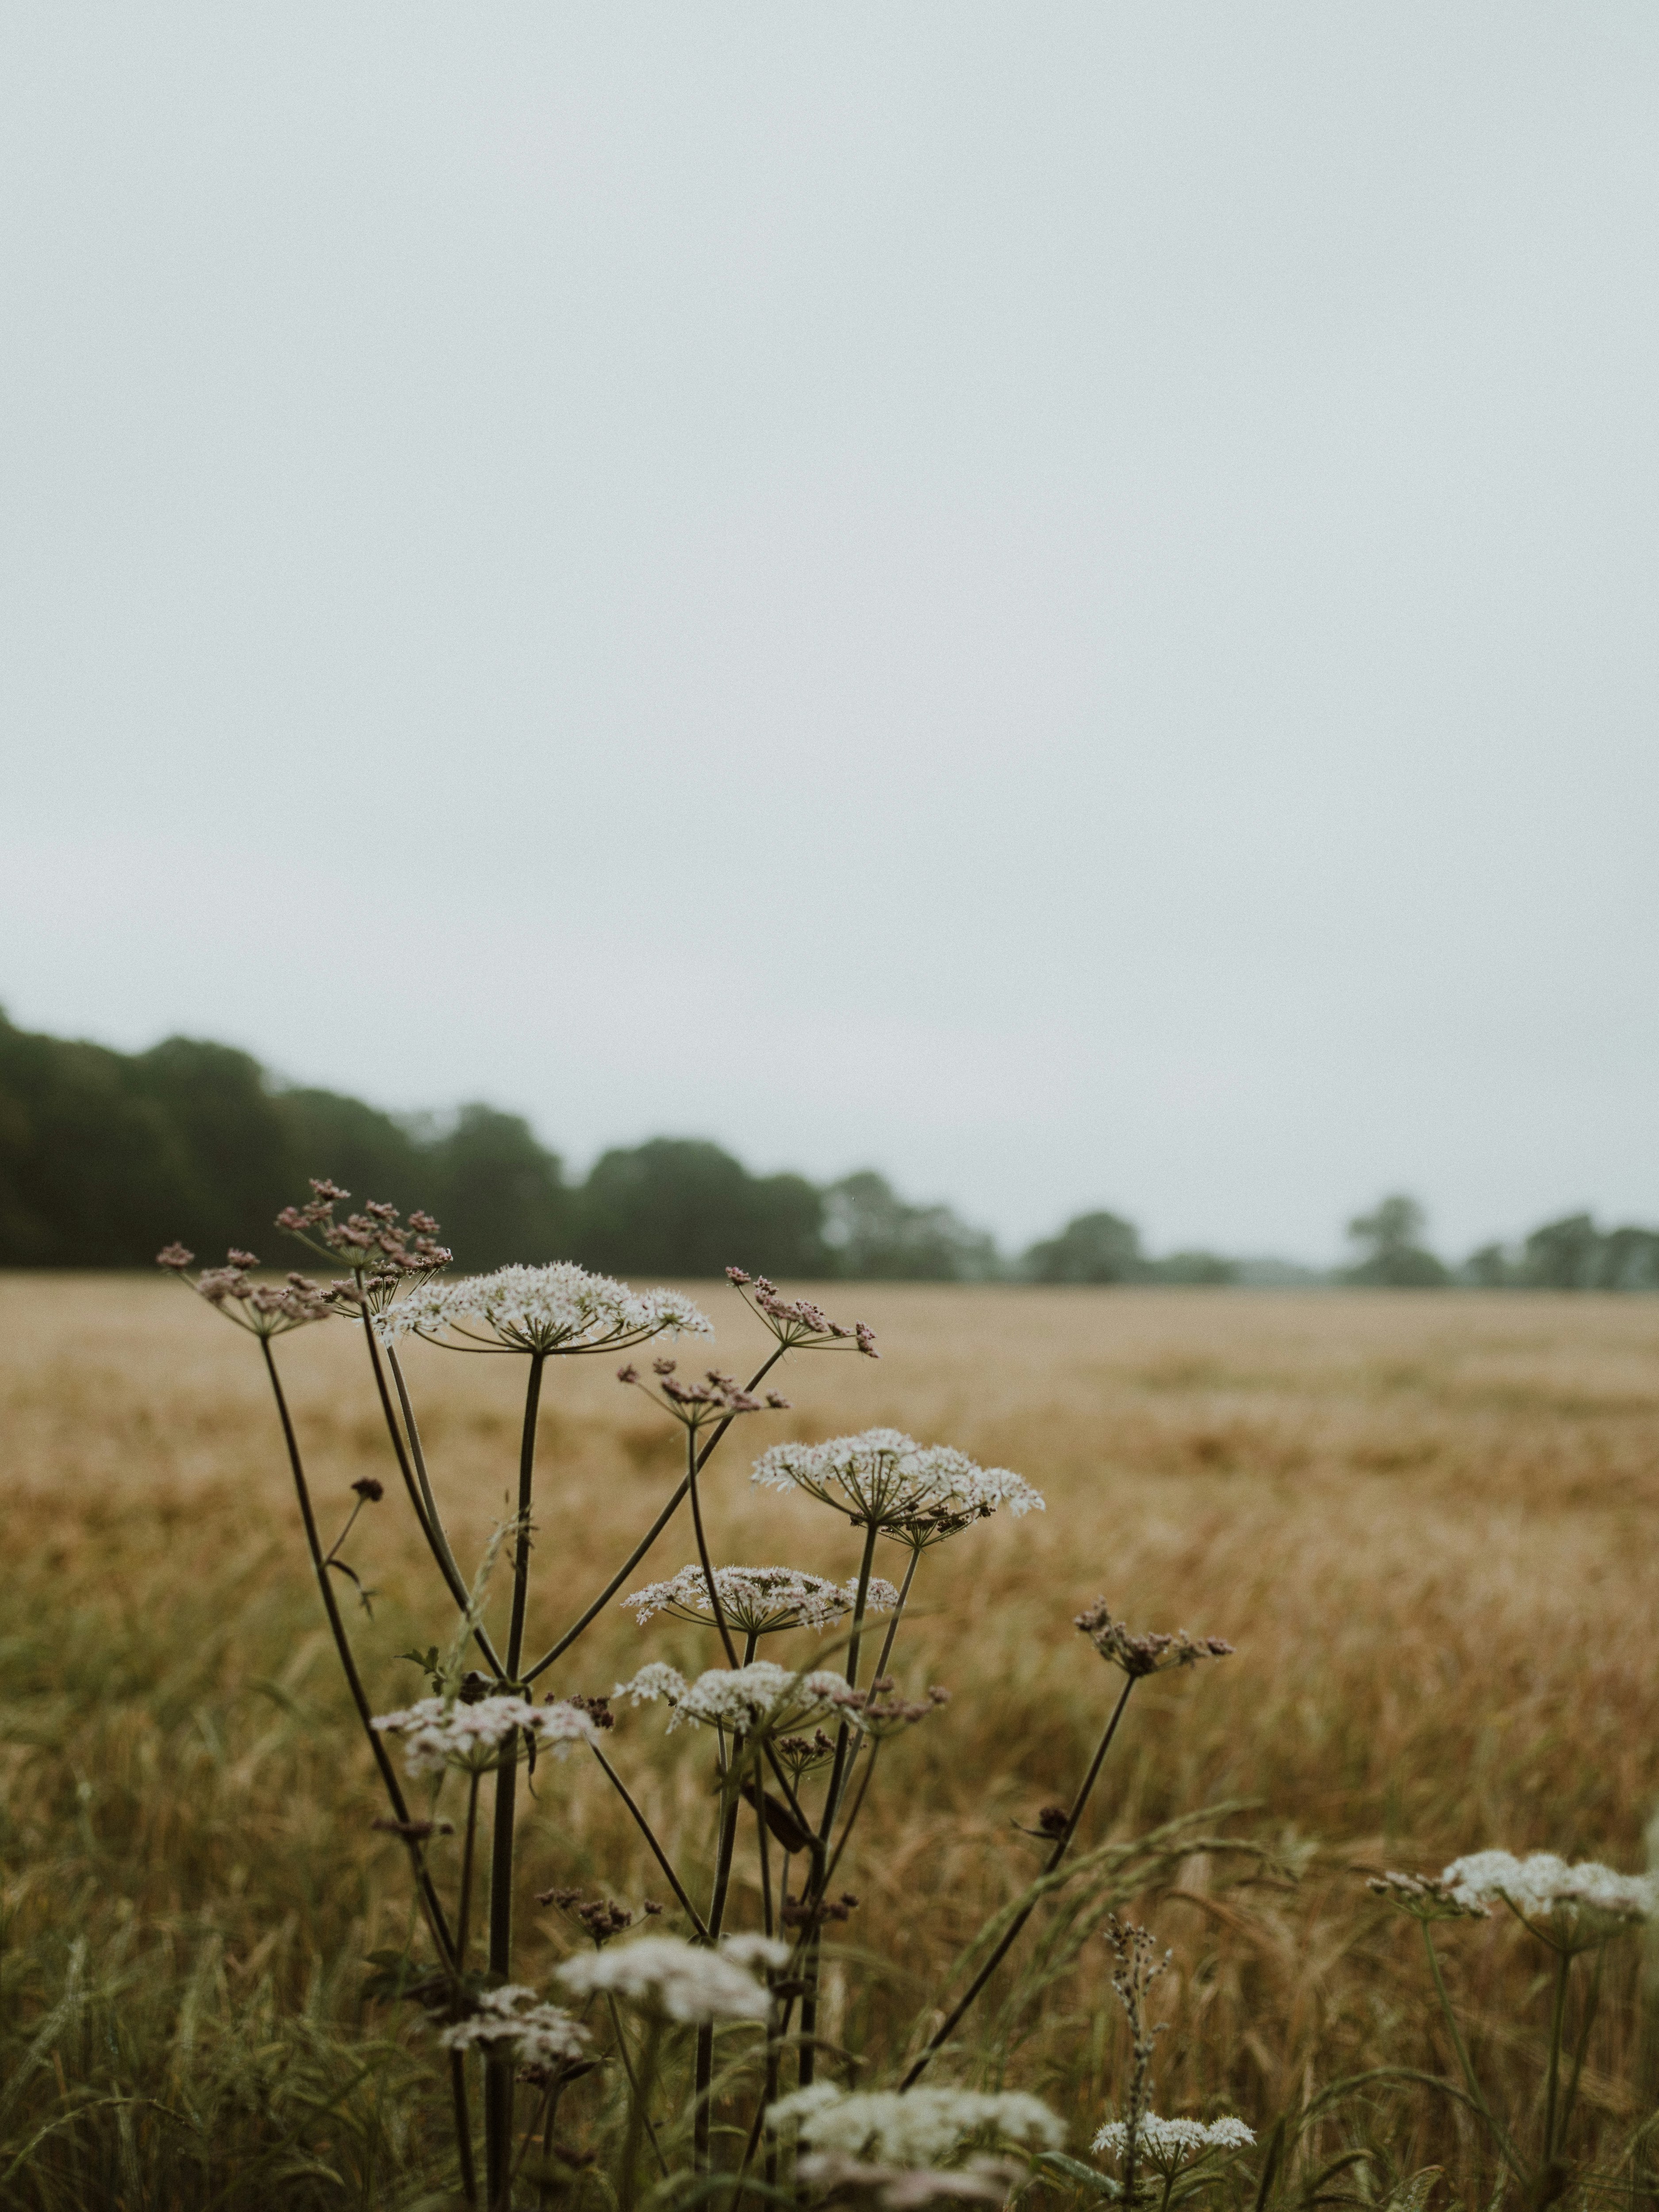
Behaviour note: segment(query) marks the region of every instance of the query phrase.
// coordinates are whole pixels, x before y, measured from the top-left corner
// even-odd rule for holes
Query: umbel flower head
[[[598,1730],[587,1713],[563,1700],[539,1706],[518,1695],[486,1696],[471,1702],[428,1697],[407,1709],[374,1717],[373,1728],[403,1739],[406,1770],[412,1778],[453,1769],[474,1775],[488,1771],[526,1755],[531,1744],[564,1758],[577,1743],[598,1746]]]
[[[853,1613],[857,1602],[856,1577],[842,1584],[792,1567],[726,1567],[714,1570],[714,1581],[720,1610],[729,1626],[757,1636],[803,1626],[820,1630]],[[688,1564],[672,1578],[643,1587],[622,1601],[642,1626],[659,1613],[702,1625],[713,1619],[708,1578],[701,1566]],[[866,1596],[869,1611],[889,1612],[897,1605],[898,1593],[890,1582],[872,1577]]]
[[[711,1368],[702,1379],[687,1380],[678,1376],[675,1360],[659,1357],[652,1364],[659,1386],[655,1391],[641,1379],[638,1369],[629,1364],[618,1370],[617,1380],[625,1385],[635,1386],[694,1434],[702,1427],[713,1421],[725,1422],[738,1415],[768,1410],[787,1410],[790,1402],[775,1391],[767,1391],[763,1399],[742,1388],[732,1375]]]
[[[1219,1638],[1191,1638],[1186,1631],[1132,1635],[1122,1623],[1114,1621],[1103,1597],[1075,1618],[1075,1624],[1104,1659],[1133,1679],[1181,1667],[1194,1665],[1204,1659],[1231,1656],[1235,1647]]]
[[[773,1447],[756,1462],[750,1478],[756,1485],[783,1491],[798,1489],[845,1513],[854,1525],[872,1526],[917,1550],[943,1540],[1005,1506],[1016,1516],[1045,1509],[1045,1500],[1024,1479],[1006,1469],[981,1468],[962,1453],[946,1446],[923,1447],[896,1429],[878,1428],[815,1444],[787,1443]]]
[[[747,1969],[755,1964],[781,1967],[790,1956],[787,1947],[765,1937],[743,1936],[724,1938],[718,1949],[697,1947],[676,1937],[648,1936],[569,1959],[556,1970],[556,1979],[574,1996],[608,1992],[659,2020],[699,2024],[721,2020],[766,2021],[771,2007],[769,1991]]]
[[[1489,1917],[1490,1907],[1470,1893],[1455,1893],[1445,1881],[1431,1875],[1417,1875],[1389,1870],[1379,1877],[1368,1878],[1366,1886],[1370,1891],[1413,1918],[1426,1923],[1460,1918]]]
[[[765,1276],[752,1277],[741,1268],[730,1266],[726,1271],[728,1279],[785,1349],[853,1349],[872,1358],[878,1358],[874,1334],[862,1321],[846,1325],[835,1322],[809,1299],[785,1300]]]
[[[1200,2160],[1219,2160],[1254,2146],[1255,2136],[1247,2124],[1231,2115],[1206,2124],[1189,2118],[1164,2119],[1148,2112],[1141,2117],[1135,2131],[1137,2159],[1166,2179]],[[1113,2121],[1103,2125],[1093,2139],[1091,2148],[1121,2160],[1126,2154],[1129,2130],[1125,2121]]]
[[[969,2142],[1004,2142],[1054,2149],[1064,2141],[1063,2124],[1041,2100],[1021,2092],[980,2093],[949,2087],[848,2093],[829,2082],[816,2082],[774,2103],[767,2111],[766,2127],[775,2132],[793,2126],[800,2142],[813,2151],[878,2160],[887,2166],[913,2168],[933,2166]]]
[[[247,1271],[260,1265],[255,1255],[233,1248],[223,1267],[204,1268],[193,1278],[188,1273],[195,1257],[183,1244],[174,1242],[157,1255],[157,1264],[175,1275],[225,1316],[256,1336],[268,1339],[331,1316],[337,1310],[332,1294],[299,1273],[290,1273],[282,1285],[254,1283]]]
[[[1553,1853],[1534,1852],[1522,1858],[1502,1850],[1486,1850],[1455,1860],[1443,1869],[1440,1880],[1454,1900],[1468,1908],[1481,1908],[1498,1901],[1507,1905],[1535,1936],[1550,1947],[1567,1954],[1592,1949],[1641,1924],[1659,1912],[1659,1883],[1651,1876],[1625,1875],[1596,1861],[1569,1864]]]
[[[755,1661],[742,1668],[708,1669],[692,1681],[665,1662],[652,1662],[613,1691],[613,1698],[628,1697],[635,1705],[663,1700],[671,1706],[670,1733],[683,1721],[731,1728],[745,1733],[799,1729],[849,1705],[854,1698],[843,1675],[827,1670],[795,1671],[767,1661]]]
[[[343,1222],[335,1219],[335,1206],[350,1194],[329,1179],[311,1179],[312,1199],[303,1206],[287,1206],[276,1218],[276,1224],[319,1256],[352,1269],[352,1283],[339,1287],[356,1292],[355,1303],[379,1311],[404,1288],[423,1281],[452,1261],[452,1253],[438,1242],[439,1223],[417,1208],[402,1225],[398,1209],[383,1201],[368,1201]]]
[[[507,1984],[476,1993],[471,2014],[446,2029],[438,2039],[443,2047],[454,2051],[481,2048],[490,2056],[507,2056],[532,2075],[545,2078],[567,2063],[581,2059],[589,2041],[588,2031],[571,2014],[561,2008],[538,2000],[533,1990],[521,1985]]]
[[[608,1277],[592,1274],[569,1261],[539,1267],[514,1266],[445,1285],[429,1284],[415,1291],[376,1321],[382,1340],[389,1344],[411,1334],[452,1349],[472,1352],[583,1354],[616,1350],[661,1334],[714,1334],[706,1316],[679,1293],[665,1289],[638,1292]]]

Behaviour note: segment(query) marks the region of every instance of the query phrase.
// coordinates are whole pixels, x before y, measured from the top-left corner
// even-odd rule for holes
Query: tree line
[[[448,1116],[392,1115],[341,1092],[277,1084],[253,1056],[222,1044],[175,1036],[137,1054],[21,1030],[0,1013],[0,1267],[145,1267],[175,1237],[208,1257],[236,1245],[286,1264],[272,1218],[316,1176],[329,1176],[357,1195],[434,1213],[459,1265],[471,1270],[564,1257],[615,1275],[709,1278],[732,1262],[777,1277],[878,1280],[1214,1284],[1329,1279],[1284,1263],[1237,1261],[1202,1249],[1149,1255],[1133,1224],[1109,1211],[1085,1212],[1013,1259],[947,1206],[908,1202],[874,1169],[820,1185],[797,1173],[757,1176],[715,1143],[668,1136],[605,1153],[577,1180],[521,1117],[475,1103]],[[1512,1253],[1490,1246],[1454,1272],[1423,1246],[1421,1209],[1397,1197],[1350,1225],[1364,1255],[1338,1279],[1403,1287],[1450,1283],[1560,1288],[1659,1289],[1659,1234],[1635,1228],[1599,1231],[1586,1215],[1545,1225]]]

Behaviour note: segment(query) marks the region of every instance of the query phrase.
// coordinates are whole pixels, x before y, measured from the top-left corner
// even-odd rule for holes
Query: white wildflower
[[[1018,2185],[1026,2178],[1024,2167],[1017,2160],[980,2154],[956,2169],[896,2166],[860,2160],[837,2152],[810,2152],[799,2158],[796,2179],[813,2192],[842,2198],[849,2194],[873,2200],[884,2212],[911,2212],[942,2202],[1006,2204]]]
[[[970,2138],[987,2137],[1057,2149],[1064,2139],[1064,2125],[1041,2100],[1023,2092],[982,2094],[954,2087],[923,2087],[903,2091],[843,2093],[833,2084],[820,2082],[787,2096],[769,2108],[765,2124],[774,2132],[793,2123],[801,2142],[814,2151],[875,2159],[896,2167],[931,2167]]]
[[[472,1703],[428,1697],[407,1709],[374,1717],[375,1729],[403,1738],[406,1771],[414,1778],[453,1768],[473,1774],[487,1771],[523,1753],[526,1737],[562,1758],[578,1743],[597,1744],[597,1733],[587,1714],[562,1701],[539,1707],[516,1695],[487,1697]]]
[[[558,1262],[542,1267],[516,1266],[447,1285],[428,1282],[376,1320],[375,1328],[386,1344],[412,1334],[457,1349],[573,1354],[610,1351],[663,1334],[692,1334],[712,1336],[713,1328],[700,1310],[678,1292],[663,1289],[639,1292],[612,1279],[591,1273],[572,1262]]]
[[[751,1732],[762,1727],[797,1729],[839,1709],[851,1696],[844,1676],[829,1670],[794,1671],[770,1662],[755,1661],[740,1668],[709,1668],[691,1682],[676,1668],[664,1662],[653,1662],[640,1670],[631,1680],[616,1685],[612,1697],[629,1698],[635,1705],[664,1699],[671,1705],[670,1733],[683,1720]]]
[[[853,1613],[858,1599],[856,1577],[842,1584],[793,1567],[726,1567],[714,1570],[714,1580],[721,1611],[728,1624],[746,1634],[761,1635],[798,1626],[821,1629]],[[641,1626],[659,1613],[702,1624],[712,1618],[708,1579],[700,1565],[692,1563],[669,1579],[643,1587],[623,1600]],[[866,1608],[872,1612],[890,1612],[896,1607],[899,1595],[891,1582],[872,1577],[866,1595]]]
[[[1189,2118],[1164,2119],[1150,2112],[1143,2115],[1136,2130],[1137,2157],[1146,2166],[1167,2178],[1199,2158],[1217,2153],[1228,2155],[1252,2146],[1256,2140],[1251,2129],[1235,2117],[1227,2117],[1206,2124]],[[1091,2148],[1122,2160],[1127,2149],[1128,2130],[1125,2122],[1115,2121],[1103,2124],[1093,2139]]]
[[[790,1945],[757,1931],[724,1936],[720,1940],[720,1953],[740,1966],[752,1971],[761,1969],[780,1971],[788,1963],[793,1954]]]
[[[581,2057],[588,2039],[587,2030],[563,2008],[538,2000],[533,1989],[510,1984],[478,1993],[476,2010],[469,2018],[446,2029],[438,2039],[444,2049],[465,2051],[478,2045],[508,2055],[520,2066],[545,2067]]]
[[[646,1936],[569,1959],[556,1970],[556,1979],[574,1996],[609,1992],[661,2019],[701,2024],[720,2019],[766,2021],[770,2008],[770,1995],[734,1957],[670,1936]]]
[[[781,1490],[800,1489],[866,1525],[872,1525],[920,1546],[951,1534],[1005,1506],[1016,1516],[1045,1509],[1045,1500],[1023,1478],[1004,1468],[982,1468],[960,1452],[945,1446],[923,1447],[895,1429],[878,1428],[812,1445],[787,1443],[771,1448],[755,1463],[751,1478],[756,1485]]]
[[[1622,1875],[1598,1862],[1569,1863],[1553,1853],[1534,1852],[1522,1858],[1503,1850],[1486,1850],[1456,1859],[1444,1869],[1440,1880],[1455,1900],[1470,1910],[1500,1901],[1509,1905],[1542,1940],[1565,1952],[1592,1948],[1659,1912],[1659,1884],[1653,1876]]]

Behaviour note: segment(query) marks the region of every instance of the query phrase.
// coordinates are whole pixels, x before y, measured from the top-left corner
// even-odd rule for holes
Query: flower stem
[[[649,2021],[637,2081],[634,2081],[630,2069],[631,2097],[627,2133],[623,2153],[620,2191],[621,2212],[631,2212],[636,2191],[636,2172],[641,2135],[646,2118],[647,2100],[654,2084],[661,2034],[661,2023],[653,2017]]]
[[[1451,2006],[1428,1922],[1420,1923],[1437,1994],[1472,2102],[1485,2121],[1506,2163],[1519,2179],[1525,2179],[1522,2167],[1509,2136],[1492,2112],[1474,2069],[1470,2056]]]
[[[709,1932],[690,1899],[646,1817],[616,1771],[596,1746],[592,1746],[593,1754],[644,1836],[660,1868],[697,1935],[706,1942],[710,1941]]]
[[[1035,1900],[1018,1912],[961,1999],[907,2072],[900,2088],[909,2089],[952,2035],[1024,1927],[1035,1908]],[[1045,1876],[1056,1871],[1071,1844],[1127,1703],[1136,1678],[1129,1675],[1115,1705],[1064,1827],[1042,1871]]]
[[[1547,2166],[1555,2156],[1560,2054],[1564,2029],[1567,1983],[1571,1955],[1564,1950],[1560,1953],[1553,1996],[1547,2075],[1543,2155]]]

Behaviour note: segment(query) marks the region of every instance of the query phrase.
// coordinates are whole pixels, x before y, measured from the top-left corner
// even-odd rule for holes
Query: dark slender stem
[[[477,2205],[477,2179],[471,2136],[471,2120],[465,2075],[465,2053],[455,2050],[449,2054],[452,2092],[463,2196],[468,2207]]]
[[[775,1918],[769,1865],[769,1840],[765,1815],[764,1783],[757,1775],[756,1781],[755,1808],[757,1825],[757,1845],[763,1912],[763,1931],[769,1938],[775,1932]]]
[[[308,1549],[342,1668],[396,1820],[405,1828],[410,1822],[410,1810],[382,1737],[374,1727],[371,1709],[339,1611],[319,1539],[296,1435],[268,1338],[260,1337],[261,1349],[279,1414]],[[453,1965],[454,1948],[447,1920],[426,1869],[418,1842],[408,1836],[404,1838],[421,1900],[434,1938],[447,1965]]]
[[[395,1348],[387,1345],[385,1355],[394,1384],[413,1465],[431,1528],[441,1550],[447,1577],[462,1580],[436,1502],[424,1457],[423,1448],[411,1399]]]
[[[1544,2157],[1547,2166],[1555,2153],[1560,2049],[1565,2022],[1565,1997],[1571,1957],[1565,1950],[1560,1954],[1553,1996],[1547,2076],[1544,2136]]]
[[[456,1942],[457,1972],[465,1974],[469,1947],[471,1905],[473,1880],[478,1800],[481,1776],[476,1770],[469,1777],[468,1811],[464,1845]]]
[[[903,1616],[910,1590],[922,1556],[921,1547],[913,1547],[893,1614],[887,1629],[881,1652],[876,1665],[875,1674],[877,1678],[885,1674],[900,1623]]]
[[[1560,2117],[1559,2138],[1565,2142],[1578,2095],[1589,2039],[1599,2007],[1603,1967],[1607,1954],[1605,1946],[1598,1949],[1575,2052],[1573,2069]]]
[[[720,1817],[714,1881],[708,1923],[710,1936],[719,1937],[727,1899],[741,1801],[734,1784],[744,1754],[744,1737],[740,1731],[734,1734],[730,1759],[721,1759],[721,1778],[730,1792]],[[707,2170],[712,2123],[710,2096],[714,2062],[714,2027],[711,2021],[700,2024],[696,2040],[694,2074],[694,2172]],[[758,1639],[752,1631],[747,1635],[743,1665],[751,1662]],[[757,1777],[757,1790],[763,1791],[763,1784]]]
[[[428,1518],[410,1456],[392,1407],[370,1312],[366,1304],[362,1310],[362,1325],[384,1419],[409,1499],[417,1522],[455,1603],[465,1614],[469,1609],[471,1596]],[[498,1677],[502,1672],[501,1662],[481,1625],[475,1626],[474,1635],[486,1662]]]
[[[697,1935],[706,1942],[712,1940],[709,1932],[671,1864],[647,1818],[603,1753],[594,1745],[593,1754],[636,1823]]]
[[[554,1645],[526,1672],[522,1679],[532,1683],[585,1632],[634,1572],[662,1534],[689,1493],[691,1477],[688,1474],[678,1485],[641,1541],[594,1601]],[[715,1429],[696,1459],[697,1473],[701,1473],[736,1416],[727,1416]],[[783,1355],[784,1346],[779,1346],[763,1364],[744,1388],[751,1394]]]
[[[1024,1927],[1035,1908],[1035,1901],[1024,1906],[1015,1917],[961,1999],[908,2071],[900,2087],[909,2089],[956,2030]],[[1137,1678],[1129,1675],[1115,1705],[1066,1822],[1042,1871],[1044,1877],[1056,1871],[1071,1844],[1121,1720]]]
[[[617,2047],[622,2058],[632,2096],[638,2100],[640,2092],[630,2053],[628,2047],[614,1992],[607,1990],[605,1994]],[[641,2110],[644,2130],[649,2140],[664,2179],[667,2177],[668,2168],[648,2112],[641,2103]]]
[[[730,1666],[734,1669],[738,1666],[736,1646],[724,1613],[714,1572],[703,1522],[697,1480],[700,1470],[695,1430],[688,1429],[688,1472],[686,1482],[691,1504],[693,1523],[699,1559],[704,1575],[713,1615]]]
[[[497,1771],[491,1850],[489,1962],[491,1972],[504,1980],[511,1978],[517,1748],[516,1732],[502,1743],[502,1764]],[[526,1611],[537,1428],[545,1354],[532,1353],[522,1426],[512,1599],[505,1679],[515,1681],[521,1656]],[[491,2212],[504,2211],[511,2189],[511,2156],[515,2074],[511,2060],[493,2056],[486,2060],[486,2123],[487,2183]]]
[[[1476,2075],[1467,2045],[1453,2011],[1428,1922],[1419,1923],[1441,2009],[1447,2024],[1471,2101],[1486,2123],[1506,2163],[1519,2179],[1526,2179],[1521,2161],[1508,2135],[1492,2114]]]

